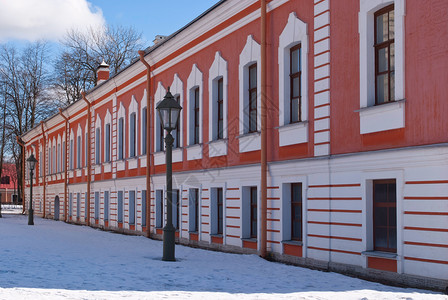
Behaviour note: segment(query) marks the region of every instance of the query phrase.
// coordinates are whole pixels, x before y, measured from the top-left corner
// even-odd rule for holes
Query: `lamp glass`
[[[27,160],[29,168],[29,169],[33,171],[35,168],[37,161],[37,160],[34,156],[34,154],[31,154],[31,155]]]

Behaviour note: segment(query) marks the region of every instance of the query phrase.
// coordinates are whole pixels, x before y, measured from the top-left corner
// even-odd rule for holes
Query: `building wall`
[[[429,4],[413,0],[395,0],[395,8],[404,12],[404,55],[395,58],[405,62],[403,87],[406,100],[375,107],[364,107],[362,103],[362,24],[369,14],[359,13],[374,2],[363,1],[268,0],[267,90],[268,108],[268,184],[267,247],[277,259],[317,267],[342,266],[349,273],[370,278],[386,277],[397,282],[415,284],[417,276],[427,277],[426,286],[441,288],[447,279],[448,208],[447,127],[443,112],[447,111],[444,67],[448,62],[442,54],[448,41],[445,37],[446,17],[436,13],[448,7],[444,1]],[[174,95],[180,94],[182,109],[182,146],[173,152],[174,189],[179,190],[180,204],[178,242],[221,250],[254,253],[261,247],[257,240],[247,238],[248,199],[246,189],[256,185],[260,209],[260,166],[259,135],[241,135],[241,102],[244,95],[241,62],[258,61],[257,46],[260,42],[260,5],[258,1],[225,1],[172,38],[148,51],[145,58],[152,67],[151,100],[154,106],[163,98],[169,85]],[[78,127],[82,133],[82,168],[76,168],[76,149],[73,157],[74,169],[67,163],[68,199],[64,199],[65,173],[51,174],[47,165],[46,176],[38,176],[36,183],[36,212],[50,218],[55,215],[55,198],[59,197],[59,219],[133,234],[145,234],[148,225],[153,236],[161,238],[160,207],[156,191],[165,191],[165,153],[157,148],[158,121],[154,109],[150,114],[151,191],[145,203],[151,215],[144,225],[143,192],[146,188],[146,154],[142,153],[141,126],[142,110],[146,105],[146,70],[142,62],[137,62],[89,92],[86,97],[91,104],[90,145],[89,159],[92,165],[89,215],[86,221],[88,169],[85,165],[87,112],[86,102],[80,100],[62,112],[69,120],[69,127],[66,133],[64,119],[58,114],[44,124],[44,134],[40,126],[24,135],[28,154],[42,148],[44,135],[47,146],[53,139],[64,141],[68,135],[67,158],[72,137],[76,148]],[[294,38],[301,36],[307,64],[303,66],[305,121],[293,126],[282,126],[282,61],[278,60],[289,32]],[[372,181],[382,179],[395,179],[397,189],[397,254],[387,255],[373,252],[372,205]],[[219,64],[218,73],[225,77],[227,138],[217,143],[210,140],[210,90],[214,64]],[[365,133],[361,119],[367,110],[389,109],[396,106],[403,107],[403,127]],[[288,187],[290,183],[302,183],[303,241],[290,243],[288,235]],[[190,88],[200,86],[202,139],[200,145],[192,146],[188,142]],[[223,189],[223,235],[215,235],[215,188]],[[191,188],[199,189],[199,231],[191,232],[191,203],[189,195]],[[130,113],[135,109],[137,117],[137,156],[129,157]],[[105,161],[105,123],[111,122],[111,163]],[[118,159],[119,120],[125,118],[124,139],[124,159]],[[95,164],[96,126],[101,128],[101,164]],[[131,195],[135,192],[135,223],[131,224]],[[70,194],[73,198],[70,217],[65,216],[64,203],[70,204]],[[105,191],[110,193],[109,212],[106,220]],[[78,215],[76,198],[79,192],[81,201]],[[123,206],[119,207],[118,198],[123,191]],[[122,208],[123,222],[117,221]],[[377,1],[381,7],[390,2]],[[431,21],[422,24],[422,17]],[[396,121],[383,119],[386,124]],[[44,177],[46,182],[44,199]]]

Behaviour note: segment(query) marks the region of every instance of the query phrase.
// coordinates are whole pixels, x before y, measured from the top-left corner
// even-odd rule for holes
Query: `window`
[[[104,220],[107,221],[109,220],[109,191],[105,191],[104,194]]]
[[[61,154],[62,156],[61,149],[61,145],[62,144],[58,143],[57,154],[57,172],[60,173],[61,171]]]
[[[95,192],[94,209],[95,210],[94,215],[95,220],[98,220],[99,218],[100,199],[100,194],[99,192]]]
[[[176,129],[174,131],[172,135],[173,135],[174,140],[173,145],[173,149],[175,148],[179,148],[180,146],[180,132],[181,134],[180,127],[180,115],[177,121]],[[174,97],[177,103],[181,104],[180,101],[180,96],[178,95],[174,96]]]
[[[39,176],[43,176],[42,169],[43,171],[42,165],[43,167],[42,152],[43,151],[40,151],[39,156]]]
[[[159,136],[158,134],[159,140],[159,151],[163,151],[165,143],[164,145],[164,131],[163,126],[159,118],[159,125],[158,123],[159,131]]]
[[[199,230],[199,223],[200,219],[199,214],[199,189],[190,189],[189,192],[189,224],[190,226],[189,231],[194,232],[198,232]]]
[[[79,193],[77,193],[77,213],[76,215],[78,220],[80,219],[81,211],[81,194]]]
[[[47,150],[48,152],[48,173],[51,174],[51,146],[49,146]]]
[[[223,80],[224,79],[220,78],[217,83],[217,90],[218,88],[217,95],[217,114],[216,118],[217,134],[217,139],[223,139],[223,132],[224,130],[223,125],[224,125],[223,121],[224,117],[223,108]]]
[[[175,189],[173,189],[172,192],[172,201],[173,207],[172,205],[173,213],[173,224],[176,230],[179,230],[180,226],[180,207],[179,190]]]
[[[69,196],[69,216],[72,217],[73,213],[72,215],[73,209],[73,193],[70,193]]]
[[[250,237],[253,238],[257,238],[257,187],[251,187],[250,190]]]
[[[377,105],[395,100],[395,95],[394,88],[395,84],[394,79],[394,60],[395,56],[394,37],[394,5],[390,5],[376,12],[374,16],[375,20],[375,83],[375,104]]]
[[[290,49],[290,123],[301,122],[301,64],[301,43],[300,45],[295,46]]]
[[[146,190],[142,190],[142,226],[146,226],[146,221],[147,205],[146,200],[147,202],[147,192]]]
[[[81,164],[82,150],[82,139],[80,135],[77,138],[77,168],[81,168]],[[87,153],[86,154],[87,156]]]
[[[220,141],[217,143],[213,143],[213,145],[209,147],[209,156],[212,157],[219,156],[227,154],[227,145],[225,140],[227,137],[227,103],[228,97],[227,84],[228,72],[227,61],[223,59],[219,51],[215,52],[215,58],[209,70],[209,137],[209,141]]]
[[[70,164],[70,169],[73,170],[74,168],[74,142],[72,138],[70,141],[70,161],[69,166]]]
[[[118,191],[117,198],[117,203],[118,217],[117,219],[118,223],[122,223],[123,221],[123,191]]]
[[[95,160],[96,164],[100,164],[100,156],[101,152],[100,147],[100,143],[101,135],[100,128],[96,128],[95,135]]]
[[[133,190],[129,191],[129,223],[130,225],[134,225],[135,223],[135,192],[136,191]]]
[[[53,144],[52,160],[52,172],[53,174],[56,173],[56,146],[54,145]]]
[[[359,112],[360,120],[360,133],[365,134],[401,128],[405,127],[406,108],[405,91],[405,7],[406,0],[370,0],[368,1],[360,1],[359,20],[359,68],[360,108]]]
[[[85,156],[84,154],[85,162],[85,166],[89,165],[88,164],[89,156],[90,156],[89,149],[89,145],[90,141],[88,140],[88,136],[87,127],[86,125],[85,142]]]
[[[197,145],[197,147],[187,148],[187,160],[198,159],[202,158],[202,147],[201,143],[203,142],[202,137],[202,118],[203,110],[202,112],[203,98],[203,74],[198,68],[196,64],[194,64],[187,80],[187,86],[188,96],[186,113],[187,111],[187,122],[188,126],[187,135],[188,145]]]
[[[163,190],[156,190],[156,226],[157,228],[161,228],[163,227],[164,219],[164,207],[163,194]]]
[[[105,160],[106,162],[110,162],[110,147],[111,143],[110,132],[110,123],[107,123],[105,127]]]
[[[222,235],[223,233],[223,190],[222,188],[213,188],[212,191],[212,208],[211,206],[212,212],[212,234],[215,234]]]
[[[84,198],[86,202],[87,200],[88,196],[87,198],[88,193],[87,192],[84,194]],[[87,220],[87,213],[85,213],[85,215],[84,219]]]
[[[194,128],[193,129],[193,135],[192,144],[199,144],[200,140],[199,138],[200,132],[200,114],[199,93],[199,87],[196,87],[193,92],[192,112]]]
[[[118,138],[119,138],[118,143],[118,159],[123,159],[124,157],[124,118],[122,117],[120,118],[119,119]]]
[[[134,111],[130,116],[130,127],[129,131],[130,143],[130,157],[135,157],[136,155],[136,114]]]
[[[397,234],[396,217],[397,213],[396,208],[396,182],[393,178],[392,180],[377,180],[373,181],[373,212],[374,250],[379,251],[392,252],[396,253],[397,249]]]
[[[249,132],[256,132],[257,130],[257,64],[254,64],[249,67],[249,87],[248,91],[249,95],[248,97],[249,101],[248,106],[249,128]]]
[[[302,241],[302,183],[292,183],[291,186],[291,240]]]
[[[142,153],[143,155],[146,154],[147,144],[147,109],[145,106],[142,110],[142,148]]]
[[[66,167],[66,149],[67,151],[65,140],[63,143],[62,150],[63,148],[62,153],[62,171],[65,171]]]

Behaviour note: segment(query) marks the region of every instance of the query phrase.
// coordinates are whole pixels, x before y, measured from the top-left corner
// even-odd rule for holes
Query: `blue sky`
[[[91,3],[101,9],[108,24],[120,24],[128,26],[134,26],[138,31],[142,31],[144,40],[150,42],[154,39],[155,35],[169,35],[182,27],[218,2],[218,0],[166,0],[162,1],[158,0],[134,0],[130,1],[118,0],[90,0]]]
[[[20,46],[27,42],[42,39],[48,40],[56,45],[70,28],[85,30],[90,27],[100,26],[106,23],[114,25],[133,26],[138,32],[142,32],[145,47],[152,45],[152,41],[156,35],[169,35],[185,25],[218,2],[218,0],[106,0],[0,0],[0,43],[9,42]]]

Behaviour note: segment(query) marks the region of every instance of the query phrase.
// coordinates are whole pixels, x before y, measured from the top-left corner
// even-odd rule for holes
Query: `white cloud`
[[[63,36],[70,28],[86,29],[91,26],[95,27],[104,25],[105,21],[101,9],[94,6],[86,0],[0,0],[0,41],[6,41],[10,39],[16,39],[33,41],[39,39],[57,40]]]

